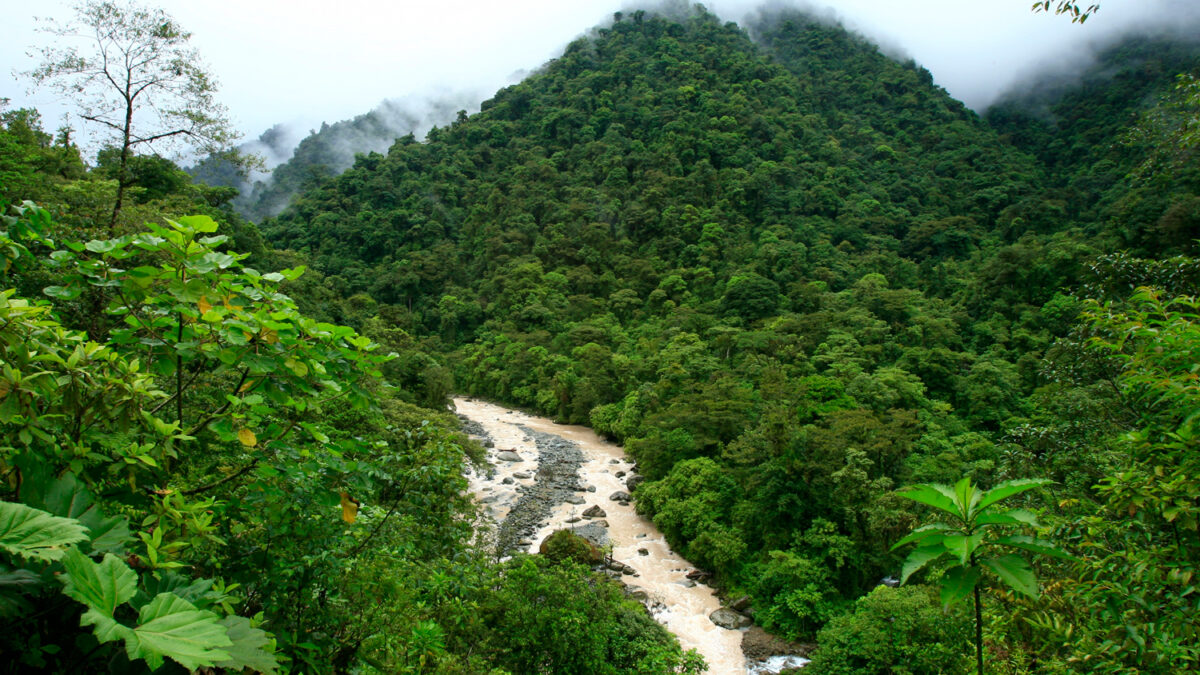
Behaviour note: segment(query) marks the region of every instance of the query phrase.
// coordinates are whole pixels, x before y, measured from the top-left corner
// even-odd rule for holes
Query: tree
[[[74,100],[80,117],[99,127],[103,135],[120,151],[116,172],[117,192],[109,227],[115,226],[121,211],[125,192],[132,182],[128,164],[136,148],[160,149],[185,144],[202,153],[225,152],[236,137],[223,108],[212,99],[217,86],[211,75],[199,65],[199,53],[187,45],[191,36],[161,9],[148,9],[124,0],[114,2],[87,0],[75,6],[75,19],[63,24],[52,23],[41,31],[58,38],[88,42],[88,47],[50,45],[40,49],[41,64],[25,74],[38,86],[47,86]]]
[[[919,484],[903,488],[898,494],[914,501],[934,507],[952,516],[952,523],[935,522],[920,527],[893,545],[893,549],[914,542],[918,544],[903,563],[901,583],[930,563],[948,556],[957,561],[945,571],[941,581],[941,599],[947,607],[973,594],[975,609],[975,639],[978,674],[983,674],[982,631],[982,610],[979,584],[986,567],[1013,590],[1032,598],[1038,596],[1038,584],[1032,568],[1023,558],[1009,552],[984,556],[983,551],[1009,547],[1067,559],[1072,557],[1048,541],[1024,535],[1011,535],[989,538],[992,528],[1015,525],[1038,527],[1035,515],[1019,508],[996,513],[991,507],[1004,499],[1051,482],[1045,479],[1025,479],[1006,481],[989,490],[982,490],[973,485],[968,476],[951,487],[938,484]]]
[[[1082,24],[1092,15],[1099,11],[1100,7],[1099,1],[1082,8],[1080,3],[1067,0],[1041,0],[1033,3],[1032,8],[1035,12],[1046,12],[1051,11],[1051,5],[1055,6],[1053,10],[1056,15],[1069,15],[1073,22]]]

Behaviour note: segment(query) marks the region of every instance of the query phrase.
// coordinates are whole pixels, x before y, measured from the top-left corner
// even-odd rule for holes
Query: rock
[[[501,461],[512,462],[519,462],[523,460],[516,452],[510,451],[502,451],[497,455],[497,459]]]
[[[741,648],[747,659],[754,661],[764,660],[772,656],[783,655],[792,655],[805,656],[809,655],[815,646],[810,644],[790,642],[770,634],[758,626],[752,626],[742,635]]]
[[[585,501],[582,497],[575,495],[570,495],[564,498],[564,500],[567,503],[575,505],[581,505],[585,503]]]
[[[696,586],[696,584],[694,581],[685,578],[685,579],[676,583],[686,588],[692,588]]]
[[[619,478],[623,478],[626,474],[627,473],[623,471],[620,471],[616,472],[615,477]]]
[[[647,591],[641,588],[635,586],[631,586],[626,588],[626,594],[631,598],[643,602],[647,602],[649,599],[649,595]]]
[[[594,485],[591,485],[587,486],[586,491],[590,493],[595,493],[597,489]]]
[[[569,524],[578,523],[576,522],[581,522],[582,519],[579,517],[570,517],[572,518],[568,518],[565,522]]]
[[[540,555],[546,556],[553,560],[571,559],[586,564],[595,564],[603,561],[603,554],[595,543],[578,533],[563,529],[554,532],[541,542],[538,551]]]
[[[602,520],[595,520],[590,523],[592,526],[604,528],[608,528],[609,524],[607,520],[600,519]]]
[[[489,504],[494,503],[497,499],[497,495],[488,495],[478,500],[480,504]]]
[[[627,492],[622,491],[618,491],[611,494],[609,499],[612,501],[627,503],[632,499],[631,495]]]
[[[610,459],[609,464],[619,464],[620,462],[620,460],[613,458],[615,459]]]
[[[639,555],[643,556],[647,556],[649,555],[649,551],[647,549],[643,548],[639,548],[637,551]]]
[[[513,477],[506,477],[502,479],[501,483],[507,485],[513,484],[515,482],[514,481]]]
[[[701,581],[712,575],[708,572],[706,572],[699,570],[693,570],[687,573],[687,578],[696,581]]]
[[[608,543],[608,531],[596,522],[592,522],[574,527],[573,532],[589,541],[597,547],[603,549]]]
[[[744,595],[732,602],[729,606],[732,609],[739,612],[744,612],[750,607],[751,601],[750,597]]]
[[[593,505],[582,513],[582,516],[588,518],[594,518],[598,517],[602,518],[607,516],[606,512],[597,505]]]
[[[488,448],[494,448],[495,446],[494,441],[490,440],[487,440],[483,442],[483,447]]]
[[[709,615],[710,620],[715,624],[728,630],[735,630],[750,626],[751,622],[748,618],[733,610],[725,607],[716,610]]]
[[[645,481],[644,477],[634,474],[636,475],[630,475],[627,479],[625,484],[628,491],[633,492],[636,488],[639,485]]]

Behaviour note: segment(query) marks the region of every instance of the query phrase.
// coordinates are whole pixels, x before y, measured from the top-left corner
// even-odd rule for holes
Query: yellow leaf
[[[276,331],[269,329],[265,329],[260,333],[262,342],[269,344],[274,344],[278,342],[278,336]]]
[[[346,491],[340,491],[342,511],[342,517],[344,521],[350,524],[354,523],[356,519],[359,506],[358,502],[349,496]]]
[[[253,447],[257,445],[257,438],[253,431],[248,428],[243,428],[238,431],[237,435],[239,440],[244,446]]]
[[[202,296],[198,302],[198,306],[201,314],[206,313],[212,309],[212,305],[208,302],[206,298],[203,297]]]

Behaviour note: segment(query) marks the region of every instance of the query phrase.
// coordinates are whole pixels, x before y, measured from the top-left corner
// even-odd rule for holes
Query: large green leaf
[[[190,603],[171,593],[161,593],[141,609],[138,625],[126,642],[127,655],[132,659],[143,658],[154,670],[162,665],[164,657],[170,658],[191,671],[232,659],[224,648],[232,644],[225,627],[220,624],[214,613],[196,608]]]
[[[961,565],[967,565],[971,555],[982,544],[983,533],[979,532],[971,535],[950,535],[945,537],[941,542],[943,547],[958,558]]]
[[[27,569],[20,569],[10,570],[6,567],[0,567],[0,616],[5,618],[14,617],[30,608],[26,595],[41,586],[43,582],[40,576]]]
[[[982,576],[982,569],[977,566],[957,566],[948,570],[942,578],[940,586],[940,596],[944,605],[949,606],[958,602],[970,595]]]
[[[1059,548],[1052,542],[1024,535],[1013,535],[996,539],[994,543],[1001,544],[1049,556],[1067,560],[1075,560],[1074,556]]]
[[[137,576],[124,562],[111,554],[106,554],[103,561],[98,564],[76,549],[72,549],[63,559],[63,564],[66,570],[64,593],[106,617],[112,617],[116,607],[132,598],[136,592]]]
[[[1006,555],[1001,557],[982,560],[981,564],[985,565],[998,575],[1004,583],[1014,590],[1035,599],[1039,592],[1037,581],[1032,569],[1027,561],[1016,555]]]
[[[57,516],[77,519],[89,529],[90,542],[83,548],[99,553],[123,553],[126,543],[132,539],[126,517],[107,517],[95,503],[91,494],[83,483],[70,473],[54,478],[31,467],[26,473],[26,482],[22,485],[21,496],[24,503]]]
[[[917,541],[921,541],[945,531],[951,529],[950,525],[944,523],[936,522],[919,527],[893,545],[890,550],[894,550],[906,544]],[[931,545],[927,543],[924,545]]]
[[[1034,488],[1055,482],[1048,479],[1017,479],[1003,482],[986,491],[979,503],[978,509],[981,510],[997,502],[1006,498]]]
[[[931,562],[949,553],[940,542],[938,544],[924,547],[919,547],[913,550],[906,559],[902,567],[901,583],[905,583],[910,576]]]
[[[1038,527],[1039,525],[1035,515],[1030,511],[1023,509],[1015,509],[997,513],[985,513],[978,515],[975,521],[976,525],[991,525],[995,524],[1006,525],[1028,525],[1032,527]]]
[[[974,513],[983,507],[978,507],[981,497],[980,490],[972,484],[969,477],[965,477],[955,484],[953,491],[955,502],[959,508],[961,517],[966,521],[970,521]]]
[[[218,667],[237,672],[249,668],[257,672],[272,673],[279,667],[274,654],[266,649],[272,642],[269,634],[251,625],[248,618],[237,616],[228,616],[220,622],[226,629],[232,644],[224,650],[230,654],[230,659],[214,664]]]
[[[46,561],[53,561],[62,558],[69,546],[87,540],[87,530],[78,520],[54,516],[44,511],[21,504],[0,501],[0,549],[25,558]]]
[[[898,495],[914,501],[934,507],[956,516],[960,516],[960,512],[952,497],[953,493],[949,487],[934,484],[918,484],[903,488],[897,491]]]

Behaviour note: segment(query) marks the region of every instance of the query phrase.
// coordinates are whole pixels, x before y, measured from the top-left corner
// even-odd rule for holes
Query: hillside
[[[682,20],[638,12],[571,44],[561,58],[483,104],[481,113],[431,132],[426,143],[405,139],[306,194],[262,229],[277,246],[302,250],[346,293],[367,292],[406,331],[437,336],[456,355],[458,388],[594,427],[624,441],[650,483],[639,489],[640,505],[692,560],[721,574],[727,585],[752,591],[766,627],[805,638],[899,565],[885,546],[916,520],[887,490],[913,480],[948,480],[964,469],[986,479],[1007,471],[996,433],[1028,413],[1039,355],[1052,339],[1041,305],[1076,271],[1087,247],[1054,239],[1022,244],[1023,260],[1003,258],[1006,243],[1024,234],[1015,215],[1047,211],[1038,194],[1043,177],[1033,158],[1011,147],[912,63],[896,63],[845,30],[796,15],[778,16],[756,28],[761,47],[739,28],[698,10]],[[787,598],[810,582],[826,589],[803,605]],[[853,553],[830,557],[833,542]]]
[[[1176,145],[1166,137],[1138,137],[1138,127],[1153,127],[1150,118],[1159,117],[1178,75],[1200,69],[1200,40],[1134,35],[1100,50],[1094,63],[1081,72],[1043,77],[1002,98],[985,113],[987,121],[1016,146],[1038,158],[1046,170],[1048,192],[1063,203],[1069,218],[1086,224],[1112,248],[1129,248],[1143,254],[1158,256],[1189,251],[1200,221],[1195,195],[1200,187],[1200,173],[1184,161],[1171,174],[1145,175],[1138,168],[1154,157],[1156,145]]]
[[[0,672],[201,670],[502,675],[506,673],[684,675],[704,672],[702,658],[652,616],[659,592],[614,581],[641,573],[621,559],[589,567],[604,551],[570,533],[548,537],[537,554],[504,557],[488,540],[530,547],[559,522],[597,533],[563,502],[616,522],[636,507],[697,570],[687,578],[650,527],[609,556],[674,565],[661,581],[716,602],[693,578],[715,588],[726,613],[691,612],[703,631],[750,620],[792,646],[756,632],[757,655],[811,651],[806,673],[1167,673],[1200,671],[1195,561],[1200,557],[1200,262],[1196,251],[1200,86],[1194,45],[1136,38],[1116,46],[1071,83],[1037,81],[980,117],[949,96],[919,64],[891,59],[865,38],[796,10],[767,10],[742,27],[671,1],[658,10],[618,13],[522,81],[426,133],[394,133],[420,118],[378,111],[313,132],[268,183],[246,192],[196,183],[166,158],[105,149],[89,167],[67,128],[51,137],[33,109],[0,112],[0,472],[0,616],[9,619],[0,650],[18,656]],[[608,447],[584,464],[552,422],[584,423],[625,449]],[[469,418],[446,414],[452,392],[492,400]],[[237,179],[214,158],[197,169],[216,182]],[[282,126],[260,139],[266,147],[285,147]],[[156,639],[169,621],[189,638]],[[236,208],[275,214],[252,224]],[[507,406],[554,419],[503,414]]]

